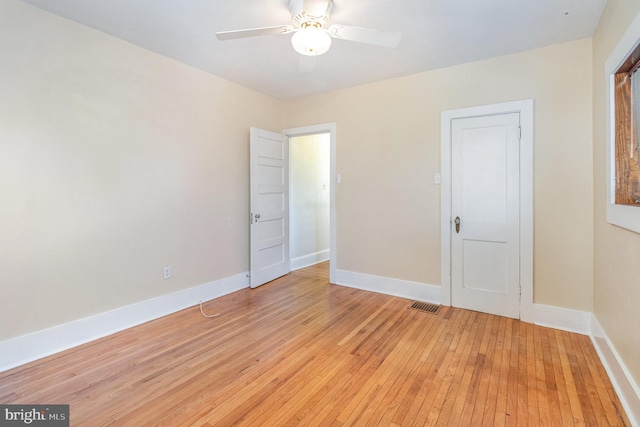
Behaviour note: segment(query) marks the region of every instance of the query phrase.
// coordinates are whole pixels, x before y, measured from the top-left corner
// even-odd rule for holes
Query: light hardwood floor
[[[184,426],[376,425],[380,426],[407,425],[488,426],[512,425],[615,426],[630,425],[588,337],[537,326],[510,319],[444,306],[437,316],[409,309],[409,300],[328,284],[327,263],[298,271],[256,289],[239,291],[206,304],[205,313],[221,312],[219,317],[207,319],[194,307],[47,358],[0,374],[0,403],[70,403],[71,426],[136,426],[151,425]]]

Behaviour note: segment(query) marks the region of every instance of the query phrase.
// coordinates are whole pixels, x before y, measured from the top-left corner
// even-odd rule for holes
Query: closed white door
[[[520,119],[519,112],[499,115],[454,119],[451,126],[452,184],[451,279],[452,305],[460,307],[515,318],[520,317],[519,163]]]
[[[250,133],[250,267],[250,283],[252,288],[256,287],[289,273],[289,254],[288,181],[289,177],[288,166],[288,138],[280,134],[256,128],[251,128]]]

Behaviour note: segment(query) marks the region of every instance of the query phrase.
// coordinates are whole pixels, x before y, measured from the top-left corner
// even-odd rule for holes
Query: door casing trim
[[[533,167],[534,160],[533,151],[534,136],[533,121],[534,104],[533,99],[524,100],[445,111],[441,113],[441,269],[441,300],[443,305],[451,305],[451,203],[452,199],[451,188],[451,122],[455,119],[512,113],[516,112],[520,114],[521,137],[520,142],[520,290],[520,319],[531,324],[534,320],[533,315]]]

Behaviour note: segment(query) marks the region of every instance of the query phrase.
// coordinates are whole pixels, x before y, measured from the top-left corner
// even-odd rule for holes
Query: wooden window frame
[[[640,197],[640,152],[632,140],[631,105],[631,89],[630,72],[640,60],[640,13],[634,20],[612,52],[605,64],[605,72],[608,98],[607,107],[607,222],[640,233],[640,203],[635,203]]]
[[[640,45],[638,45],[621,66],[614,74],[614,93],[615,103],[614,107],[615,139],[615,204],[639,206],[640,200],[640,167],[636,123],[632,90],[632,74],[637,68],[640,58]]]

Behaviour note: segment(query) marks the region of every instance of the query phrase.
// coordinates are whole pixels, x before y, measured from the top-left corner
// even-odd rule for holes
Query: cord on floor
[[[220,315],[220,313],[217,313],[212,315],[208,315],[204,313],[203,308],[203,302],[200,302],[199,307],[200,305],[200,311],[203,317],[208,318],[212,318],[216,317]]]

